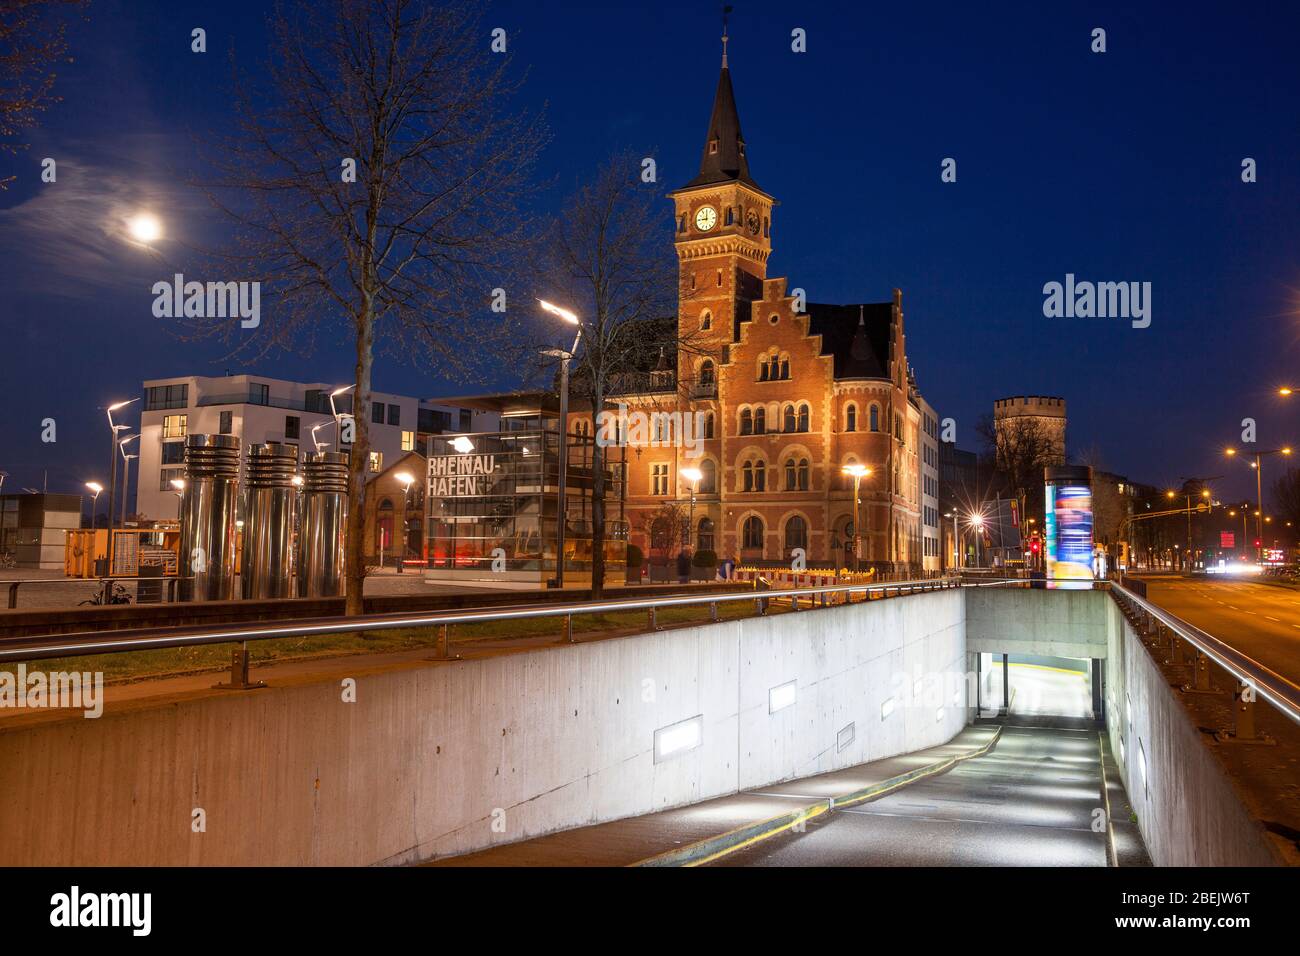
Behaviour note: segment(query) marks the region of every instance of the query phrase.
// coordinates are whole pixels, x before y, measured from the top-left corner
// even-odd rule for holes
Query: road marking
[[[1280,623],[1282,622],[1278,619],[1267,615],[1264,615],[1268,620]]]

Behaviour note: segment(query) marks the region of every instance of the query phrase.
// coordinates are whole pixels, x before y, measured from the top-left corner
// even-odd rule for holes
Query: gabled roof
[[[833,356],[834,379],[871,378],[888,378],[893,316],[892,302],[837,305],[808,303],[806,312],[810,316],[809,333],[822,336],[822,354]]]
[[[759,189],[750,176],[743,137],[729,71],[724,59],[717,87],[701,162],[699,174],[683,188],[688,188],[737,181]]]

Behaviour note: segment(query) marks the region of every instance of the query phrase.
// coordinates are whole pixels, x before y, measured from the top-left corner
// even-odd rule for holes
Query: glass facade
[[[559,433],[553,429],[543,431],[539,418],[504,419],[501,432],[458,435],[438,435],[428,438],[428,492],[426,510],[426,561],[428,569],[476,579],[506,573],[515,578],[549,579],[555,572],[557,531]],[[594,441],[589,435],[569,435],[566,493],[565,575],[579,581],[590,576],[592,553],[591,499]],[[607,581],[624,568],[628,526],[624,510],[625,449],[606,448],[605,475]]]

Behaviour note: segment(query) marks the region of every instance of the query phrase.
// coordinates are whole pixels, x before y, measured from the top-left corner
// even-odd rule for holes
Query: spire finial
[[[729,39],[727,31],[728,29],[728,17],[733,8],[730,4],[725,4],[722,9],[723,34],[722,37],[723,50],[722,55],[722,69],[728,69],[727,48],[727,44]]]
[[[864,318],[864,305],[860,304],[859,309],[860,314],[859,317],[859,325],[863,327],[865,323]]]

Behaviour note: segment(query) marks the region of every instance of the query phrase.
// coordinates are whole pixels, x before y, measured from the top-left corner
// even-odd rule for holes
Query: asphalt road
[[[1281,586],[1231,579],[1205,578],[1201,579],[1152,577],[1147,579],[1149,600],[1234,647],[1294,683],[1300,684],[1300,591]]]
[[[914,784],[874,802],[834,812],[809,822],[805,833],[775,837],[717,861],[719,866],[1106,866],[1106,833],[1092,831],[1093,812],[1100,804],[1100,768],[1097,731],[1021,727],[1008,725],[993,753],[965,762],[947,773]]]

